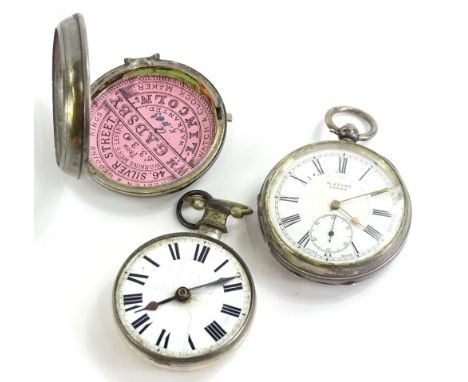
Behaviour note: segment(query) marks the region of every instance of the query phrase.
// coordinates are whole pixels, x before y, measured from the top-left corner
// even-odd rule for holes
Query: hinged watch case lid
[[[90,92],[88,50],[85,24],[82,15],[76,14],[60,22],[55,31],[53,47],[53,111],[54,133],[56,160],[59,167],[65,172],[77,178],[85,173],[87,166],[90,114]]]

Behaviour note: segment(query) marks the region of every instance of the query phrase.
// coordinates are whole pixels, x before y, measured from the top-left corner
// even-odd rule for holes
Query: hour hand
[[[362,230],[364,227],[364,225],[363,225],[358,217],[353,216],[348,212],[341,207],[340,206],[338,210],[340,211],[349,218],[351,223],[361,228]]]
[[[170,297],[165,299],[158,302],[154,301],[149,302],[145,307],[138,310],[135,312],[139,312],[145,310],[154,311],[161,305],[179,298],[179,297],[176,292],[176,294]]]
[[[145,310],[153,311],[156,310],[159,305],[159,303],[155,301],[151,301],[144,307],[138,310],[135,311],[138,312]]]

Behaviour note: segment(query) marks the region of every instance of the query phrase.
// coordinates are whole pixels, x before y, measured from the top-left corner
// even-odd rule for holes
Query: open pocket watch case
[[[125,59],[124,64],[106,73],[90,86],[86,30],[83,17],[78,13],[60,22],[56,29],[53,46],[53,111],[55,146],[57,164],[65,172],[78,178],[88,172],[95,181],[112,190],[125,194],[140,196],[156,196],[181,190],[191,184],[207,171],[220,153],[225,137],[227,121],[232,117],[227,113],[221,96],[208,79],[194,69],[176,62],[160,59],[159,54],[145,58]]]

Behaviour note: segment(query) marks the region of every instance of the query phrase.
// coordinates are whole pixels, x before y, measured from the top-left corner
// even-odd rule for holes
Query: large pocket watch
[[[184,226],[191,229],[198,229],[197,233],[174,233],[158,237],[144,244],[132,253],[120,269],[114,287],[113,300],[114,312],[118,325],[131,346],[161,366],[177,368],[196,368],[211,364],[240,342],[247,332],[254,311],[255,293],[252,277],[245,263],[235,251],[219,239],[222,234],[227,232],[226,221],[229,216],[239,218],[252,213],[251,209],[241,204],[213,198],[205,191],[189,191],[177,203],[177,216]],[[189,203],[193,208],[205,211],[202,219],[196,224],[188,222],[182,215],[182,203]]]
[[[287,155],[271,170],[264,183],[258,199],[259,219],[264,238],[275,258],[285,267],[296,274],[315,281],[332,284],[349,284],[368,278],[389,263],[398,253],[406,240],[411,220],[411,203],[406,187],[396,169],[389,160],[356,142],[370,140],[377,133],[377,124],[371,116],[359,109],[344,106],[330,109],[326,114],[325,121],[330,131],[339,136],[339,141],[324,141],[304,146]],[[370,129],[361,134],[356,127],[349,123],[339,128],[333,121],[334,114],[343,112],[353,114],[367,121]]]
[[[200,73],[185,65],[172,61],[162,60],[158,54],[145,58],[125,59],[124,65],[111,69],[90,86],[87,42],[85,25],[82,15],[76,14],[62,21],[56,28],[53,47],[53,109],[56,158],[58,166],[65,172],[78,178],[88,171],[95,181],[112,190],[126,194],[142,196],[160,195],[176,191],[188,186],[206,172],[216,159],[223,145],[227,121],[231,118],[226,112],[221,96],[211,82]]]

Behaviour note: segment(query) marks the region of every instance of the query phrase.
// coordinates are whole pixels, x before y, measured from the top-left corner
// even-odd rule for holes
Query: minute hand
[[[204,287],[209,286],[211,286],[219,284],[223,284],[223,283],[233,279],[239,277],[239,275],[234,275],[236,276],[227,277],[223,277],[213,281],[203,284],[188,288],[190,291]]]
[[[339,201],[340,204],[348,201],[366,196],[371,195],[369,196],[374,196],[390,191],[390,188],[385,188],[371,192],[359,195],[349,198]]]

